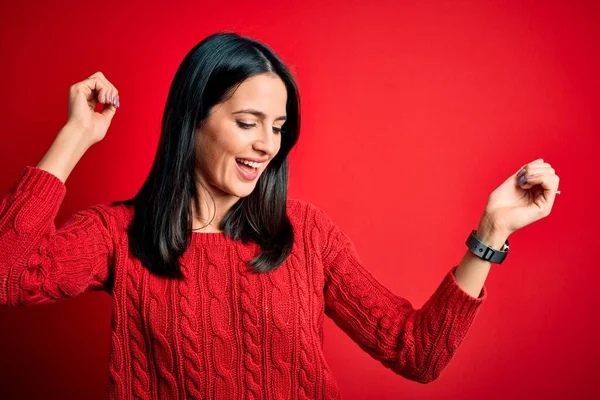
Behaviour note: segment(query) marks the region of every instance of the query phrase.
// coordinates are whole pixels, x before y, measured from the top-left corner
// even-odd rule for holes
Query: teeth
[[[254,162],[242,159],[236,159],[236,161],[237,161],[244,164],[254,168],[259,168],[261,164],[261,163]]]

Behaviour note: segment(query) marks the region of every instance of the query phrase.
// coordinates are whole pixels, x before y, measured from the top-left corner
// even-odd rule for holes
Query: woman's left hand
[[[540,158],[525,165],[512,175],[496,189],[492,192],[488,200],[484,214],[485,225],[493,227],[507,236],[519,229],[549,215],[553,206],[559,184],[559,179],[551,165]]]

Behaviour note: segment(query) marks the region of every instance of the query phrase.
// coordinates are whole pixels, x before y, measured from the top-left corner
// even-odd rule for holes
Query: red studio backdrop
[[[72,213],[96,203],[126,198],[136,193],[148,173],[158,141],[161,119],[169,86],[182,57],[200,40],[215,31],[228,30],[257,38],[272,47],[292,69],[301,88],[303,125],[299,143],[291,154],[290,196],[307,200],[324,209],[352,239],[365,265],[383,284],[421,308],[449,269],[460,261],[466,249],[465,238],[476,226],[490,193],[521,166],[540,157],[551,164],[562,181],[551,215],[512,234],[510,254],[501,266],[494,265],[486,282],[490,295],[454,357],[436,381],[425,385],[400,377],[373,360],[326,317],[324,352],[346,399],[528,399],[535,398],[588,399],[600,396],[598,323],[598,197],[599,105],[600,3],[592,1],[470,1],[410,2],[406,1],[141,2],[21,1],[0,4],[0,80],[2,132],[0,136],[0,189],[7,192],[26,165],[36,166],[67,119],[69,86],[100,70],[120,91],[121,105],[105,139],[85,154],[67,181],[68,192],[55,223],[59,226]],[[111,297],[96,291],[49,305],[0,309],[0,399],[107,398]]]

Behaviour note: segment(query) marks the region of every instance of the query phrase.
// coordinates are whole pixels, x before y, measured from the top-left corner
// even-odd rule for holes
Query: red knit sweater
[[[94,290],[106,290],[113,298],[109,376],[110,399],[174,399],[182,397],[201,399],[325,399],[340,398],[338,387],[323,354],[323,319],[326,314],[366,352],[399,375],[423,383],[436,379],[457,350],[487,295],[485,286],[478,298],[472,297],[458,286],[451,268],[428,301],[419,309],[415,309],[408,300],[394,294],[379,283],[361,262],[351,241],[323,211],[307,202],[294,199],[288,200],[288,213],[295,230],[295,241],[291,255],[277,270],[262,274],[250,273],[244,260],[252,259],[260,250],[257,245],[234,241],[220,233],[194,233],[192,243],[181,259],[182,269],[188,278],[182,282],[154,276],[129,254],[126,230],[133,212],[125,206],[99,204],[74,214],[56,230],[54,220],[66,193],[66,186],[53,174],[28,165],[13,188],[0,199],[0,305],[12,306],[42,304]]]

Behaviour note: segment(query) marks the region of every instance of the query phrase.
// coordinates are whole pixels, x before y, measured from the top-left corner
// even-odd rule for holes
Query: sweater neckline
[[[234,241],[230,238],[226,236],[224,232],[192,232],[192,241],[197,244],[205,244],[209,245],[220,244],[233,243]]]

